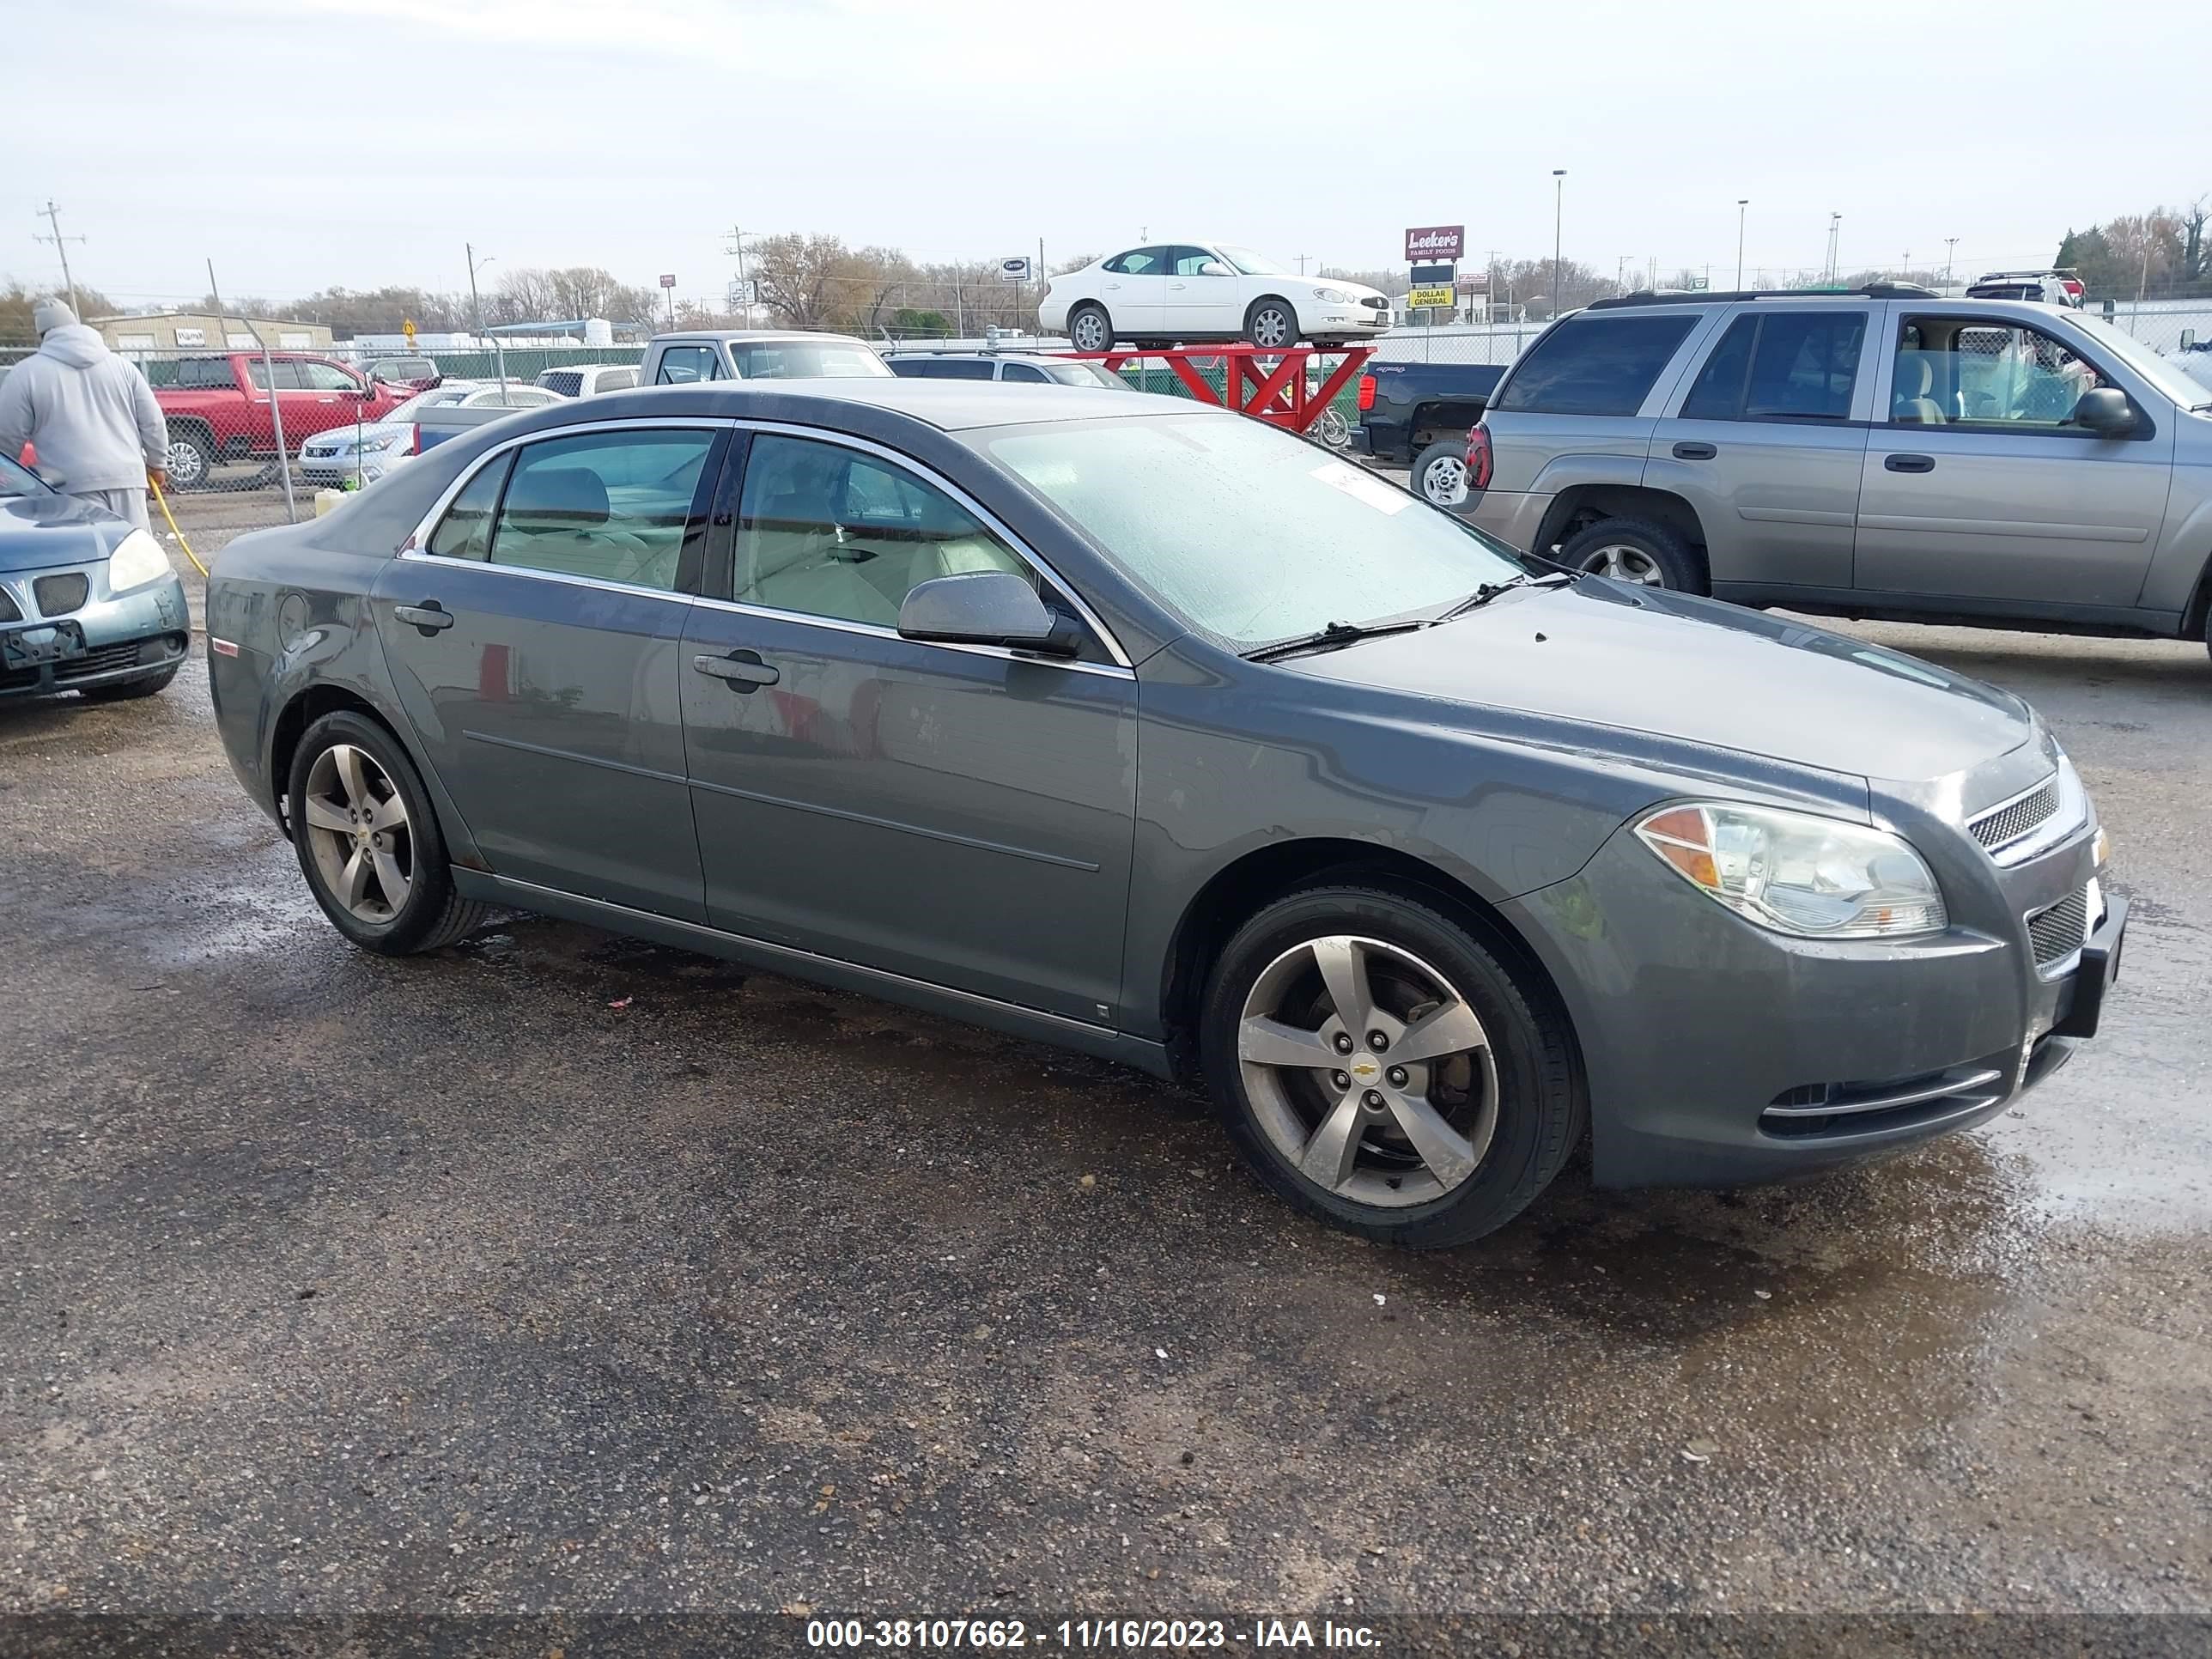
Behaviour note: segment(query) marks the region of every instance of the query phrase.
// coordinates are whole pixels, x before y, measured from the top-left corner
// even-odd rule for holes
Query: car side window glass
[[[1018,555],[946,494],[890,461],[838,446],[771,434],[754,439],[739,503],[732,597],[739,602],[841,621],[894,628],[907,593],[919,583],[942,576],[980,571],[1006,571],[1034,580]]]
[[[658,384],[686,384],[722,378],[720,365],[714,347],[700,344],[667,347],[663,352],[657,376]]]
[[[1987,321],[1916,318],[1901,333],[1893,375],[1891,418],[1894,423],[1994,425],[2018,431],[2057,432],[2069,428],[2081,393],[2109,384],[2094,366],[2054,337],[2030,326]]]
[[[1004,380],[1037,383],[1045,383],[1049,379],[1038,366],[1018,362],[1008,362],[1003,366],[1001,377]]]
[[[1201,266],[1209,262],[1217,262],[1217,256],[1195,246],[1178,246],[1167,250],[1167,264],[1170,274],[1181,277],[1198,276]]]
[[[321,392],[349,392],[360,390],[360,383],[343,370],[332,364],[309,362],[297,365],[308,389]]]
[[[250,380],[256,390],[267,390],[272,369],[276,390],[301,390],[307,388],[301,373],[301,366],[296,360],[277,359],[267,363],[258,357],[246,358]]]
[[[1700,372],[1680,410],[1681,419],[1736,419],[1742,408],[1744,388],[1760,319],[1750,315],[1741,317],[1731,325]]]
[[[1164,274],[1169,250],[1162,246],[1128,251],[1109,262],[1105,269],[1113,273],[1131,276],[1158,276]]]
[[[676,587],[684,537],[714,437],[708,430],[643,428],[547,440],[521,447],[500,507],[489,553],[489,562],[672,592]]]
[[[1695,313],[1654,315],[1593,315],[1574,319],[1551,331],[1531,348],[1513,371],[1496,406],[1509,412],[1626,416],[1635,414],[1674,353],[1701,318]]]
[[[502,457],[482,467],[455,496],[428,542],[427,551],[440,557],[483,561],[489,549],[493,515],[513,458]]]
[[[630,368],[619,368],[601,376],[599,382],[599,390],[603,392],[635,387],[638,380],[637,370]]]

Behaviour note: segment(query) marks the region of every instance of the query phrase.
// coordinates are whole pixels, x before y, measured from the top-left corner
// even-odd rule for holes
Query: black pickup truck
[[[1505,372],[1504,366],[1370,360],[1358,384],[1359,447],[1376,459],[1415,467],[1414,489],[1424,489],[1421,463],[1433,459],[1439,463],[1433,488],[1447,495],[1455,486],[1464,494],[1463,459],[1468,433],[1483,416],[1489,397]],[[1441,476],[1450,469],[1441,464],[1452,454],[1461,458],[1462,471],[1450,480]]]

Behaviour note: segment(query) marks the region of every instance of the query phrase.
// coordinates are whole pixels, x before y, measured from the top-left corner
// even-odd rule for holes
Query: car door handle
[[[1688,460],[1713,459],[1717,454],[1717,446],[1710,442],[1689,441],[1674,443],[1671,452],[1675,458]]]
[[[1903,473],[1930,473],[1935,468],[1935,462],[1932,457],[1919,454],[1903,453],[1887,455],[1883,464],[1887,471]]]
[[[1169,285],[1171,289],[1177,291],[1182,291],[1186,284],[1180,282],[1176,282]]]
[[[736,691],[747,694],[760,687],[779,684],[780,671],[762,662],[757,653],[741,650],[726,656],[696,655],[692,664],[696,671],[726,681]]]
[[[453,625],[456,618],[434,600],[426,600],[421,606],[403,605],[395,607],[394,615],[397,619],[415,627],[426,637]]]

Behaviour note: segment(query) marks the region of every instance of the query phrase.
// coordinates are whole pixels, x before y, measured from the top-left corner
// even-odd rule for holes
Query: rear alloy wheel
[[[1557,562],[1568,567],[1626,583],[1701,592],[1705,589],[1700,559],[1673,530],[1650,521],[1613,518],[1590,526],[1570,538],[1560,549]]]
[[[1247,313],[1245,337],[1255,345],[1267,349],[1283,349],[1295,344],[1299,331],[1297,317],[1288,301],[1271,296],[1256,301]]]
[[[1226,1127],[1261,1180],[1304,1209],[1370,1237],[1412,1246],[1455,1245],[1483,1236],[1516,1215],[1557,1173],[1580,1133],[1582,1114],[1561,1024],[1538,1013],[1510,969],[1455,921],[1419,901],[1381,889],[1316,888],[1278,902],[1244,927],[1224,951],[1207,999],[1201,1034],[1203,1066]]]
[[[1423,450],[1415,461],[1413,474],[1413,490],[1425,500],[1442,507],[1455,508],[1464,506],[1469,495],[1469,474],[1466,459],[1466,440],[1434,442]]]
[[[439,948],[483,926],[490,908],[460,897],[454,889],[441,835],[424,787],[410,760],[386,728],[359,713],[342,710],[319,720],[302,737],[293,759],[289,794],[290,826],[297,855],[310,889],[333,924],[354,943],[381,954],[399,955]]]
[[[1071,314],[1068,324],[1070,341],[1077,350],[1085,352],[1105,352],[1110,350],[1114,343],[1114,333],[1108,313],[1103,307],[1092,302],[1079,306]]]

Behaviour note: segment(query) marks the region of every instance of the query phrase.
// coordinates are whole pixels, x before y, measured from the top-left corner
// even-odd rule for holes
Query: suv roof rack
[[[1919,284],[1905,283],[1879,283],[1854,287],[1726,291],[1690,290],[1663,292],[1645,291],[1593,301],[1584,309],[1609,309],[1654,305],[1729,302],[1785,298],[1832,299],[1839,297],[1912,298],[1936,297],[1936,291]]]

